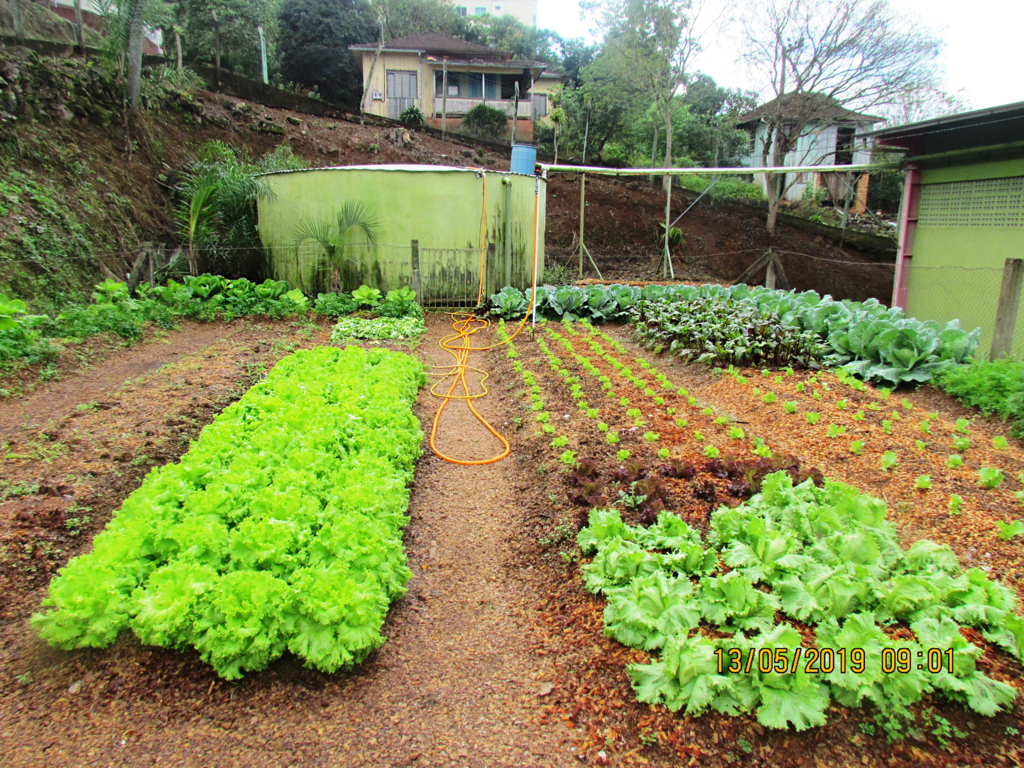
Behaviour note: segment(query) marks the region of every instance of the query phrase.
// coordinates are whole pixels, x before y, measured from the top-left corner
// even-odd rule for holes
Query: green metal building
[[[537,279],[544,274],[545,180],[536,176],[480,169],[419,165],[374,165],[277,172],[263,176],[271,192],[258,201],[258,228],[272,275],[308,292],[339,290],[350,291],[364,284],[386,291],[410,285],[425,304],[461,305],[475,304],[482,285],[484,297],[510,284],[523,290],[531,287],[536,250]],[[338,218],[347,203],[361,206],[363,218],[371,222],[372,238],[362,228],[351,228],[339,239]],[[325,234],[321,240],[337,241],[327,250],[318,239],[300,237],[311,225]]]
[[[904,150],[905,183],[900,218],[899,245],[892,303],[916,318],[945,322],[958,317],[964,329],[982,328],[980,354],[1024,359],[1024,307],[1020,307],[1020,278],[1024,268],[1019,260],[1024,258],[1024,102],[879,130],[871,134],[879,145]]]

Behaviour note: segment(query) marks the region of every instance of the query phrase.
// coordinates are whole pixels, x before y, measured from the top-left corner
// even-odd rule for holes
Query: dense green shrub
[[[415,105],[411,105],[400,114],[399,119],[403,124],[414,126],[421,126],[426,124],[426,119],[422,111]]]
[[[949,368],[938,377],[937,385],[966,404],[977,407],[984,412],[1001,416],[1005,420],[1013,420],[1011,434],[1024,440],[1024,361],[1001,359],[993,361],[972,361],[966,364]]]
[[[483,104],[479,104],[468,111],[461,125],[468,133],[492,140],[498,140],[505,137],[508,131],[508,117],[504,111]]]
[[[314,306],[314,312],[324,315],[335,317],[349,314],[357,309],[357,304],[350,294],[344,293],[339,294],[333,293],[319,293]]]

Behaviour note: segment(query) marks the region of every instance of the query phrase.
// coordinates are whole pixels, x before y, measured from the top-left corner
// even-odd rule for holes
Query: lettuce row
[[[180,649],[192,647],[225,678],[239,678],[244,670],[261,670],[287,649],[327,673],[358,662],[384,641],[380,632],[390,602],[403,594],[410,575],[400,537],[407,520],[408,489],[423,434],[410,406],[425,378],[420,363],[410,356],[381,350],[323,348],[299,352],[280,361],[268,376],[209,424],[179,463],[153,470],[96,539],[92,553],[72,559],[52,583],[44,605],[53,609],[32,618],[42,637],[58,648],[105,647],[128,627],[145,643]]]
[[[982,715],[992,715],[1014,702],[1016,689],[986,676],[975,664],[982,651],[959,633],[962,625],[976,626],[989,639],[1020,659],[1024,648],[1024,621],[1016,613],[1015,591],[989,579],[981,569],[962,570],[951,548],[924,540],[903,551],[882,502],[843,484],[828,482],[821,489],[809,481],[795,487],[788,473],[777,473],[765,479],[761,493],[740,506],[714,512],[706,548],[696,532],[674,514],[661,512],[657,524],[646,529],[627,526],[615,509],[591,510],[589,524],[577,537],[582,551],[595,557],[581,569],[587,589],[606,596],[605,633],[626,645],[661,654],[657,660],[629,667],[637,698],[694,716],[710,709],[732,715],[752,711],[764,726],[799,730],[823,724],[830,698],[849,708],[870,703],[883,712],[900,710],[933,693],[964,704]],[[762,674],[755,669],[733,674],[719,672],[719,653],[787,649],[790,660],[803,639],[791,624],[777,622],[777,614],[813,628],[818,649],[865,650],[865,670],[859,674],[837,668],[827,673],[805,670],[802,664],[786,673]],[[954,669],[933,673],[917,668],[918,652],[934,648],[953,651]],[[882,672],[883,649],[909,651],[914,662],[908,673]],[[899,621],[911,626],[915,641],[888,636],[880,627]],[[697,630],[702,626],[715,630],[712,638]]]

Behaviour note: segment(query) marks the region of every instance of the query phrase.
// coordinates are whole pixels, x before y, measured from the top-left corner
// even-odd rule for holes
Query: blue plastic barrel
[[[536,159],[536,146],[518,144],[512,146],[511,163],[510,171],[514,173],[528,175],[534,175]]]

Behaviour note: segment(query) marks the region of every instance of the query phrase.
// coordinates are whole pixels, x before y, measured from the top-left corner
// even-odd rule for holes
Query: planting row
[[[71,560],[49,587],[48,611],[32,618],[44,639],[59,648],[106,647],[127,627],[143,642],[171,648],[193,647],[224,678],[237,678],[246,670],[260,670],[287,650],[327,673],[359,661],[384,641],[380,632],[390,602],[402,594],[409,575],[402,543],[409,484],[423,435],[410,406],[425,378],[420,362],[407,355],[380,350],[323,348],[295,353],[279,362],[268,376],[215,419],[179,463],[152,471],[94,542],[93,552]]]
[[[927,439],[930,456],[961,449],[963,496],[976,508],[1017,503],[999,484],[1015,465],[1004,439],[986,441],[964,420],[954,422],[918,410],[886,389],[876,391],[846,373],[729,370],[719,381],[744,391],[752,409],[765,411],[765,418],[745,423],[700,401],[643,358],[629,356],[626,346],[589,324],[542,324],[534,352],[516,351],[515,367],[523,372],[530,363],[551,373],[528,374],[546,424],[568,424],[561,412],[571,402],[582,418],[579,429],[554,438],[569,501],[580,509],[581,548],[597,555],[583,570],[588,587],[607,595],[606,633],[629,645],[661,656],[630,670],[639,699],[695,714],[710,708],[729,714],[752,711],[765,726],[802,728],[823,724],[829,700],[850,707],[873,705],[879,725],[895,738],[914,716],[913,704],[930,695],[941,695],[987,715],[1009,706],[1016,693],[990,643],[1020,658],[1024,629],[1013,591],[990,580],[982,569],[962,569],[949,547],[923,541],[903,552],[882,502],[824,478],[755,434],[774,435],[782,423],[805,435],[815,430],[851,462],[873,462],[913,431]],[[921,485],[889,486],[889,498],[931,493]]]
[[[422,308],[415,302],[416,294],[409,287],[391,291],[384,297],[379,290],[363,286],[349,294],[319,294],[313,307],[300,290],[288,288],[287,282],[270,280],[258,285],[244,278],[229,280],[219,275],[185,276],[182,284],[172,279],[162,286],[139,285],[137,297],[131,297],[125,283],[108,280],[96,286],[92,305],[67,307],[55,316],[27,314],[25,302],[0,295],[0,370],[15,362],[31,365],[52,359],[60,349],[50,339],[82,339],[106,332],[114,333],[129,341],[140,339],[147,322],[170,329],[180,317],[208,320],[255,316],[264,316],[277,319],[306,313],[310,309],[319,314],[336,317],[364,309],[376,317],[360,318],[349,338],[393,338],[410,330],[409,317],[422,323]]]
[[[657,354],[666,349],[683,357],[716,364],[762,364],[839,365],[863,379],[892,383],[927,381],[946,369],[967,359],[977,348],[979,329],[967,334],[955,320],[944,327],[935,322],[907,318],[899,308],[887,308],[874,299],[863,302],[837,301],[809,290],[801,294],[739,284],[732,286],[708,285],[647,286],[642,289],[625,285],[550,288],[537,288],[537,312],[552,318],[569,320],[584,319],[597,323],[618,319],[631,319],[645,345]],[[508,287],[490,297],[492,311],[503,317],[521,317],[528,307],[531,293]]]

